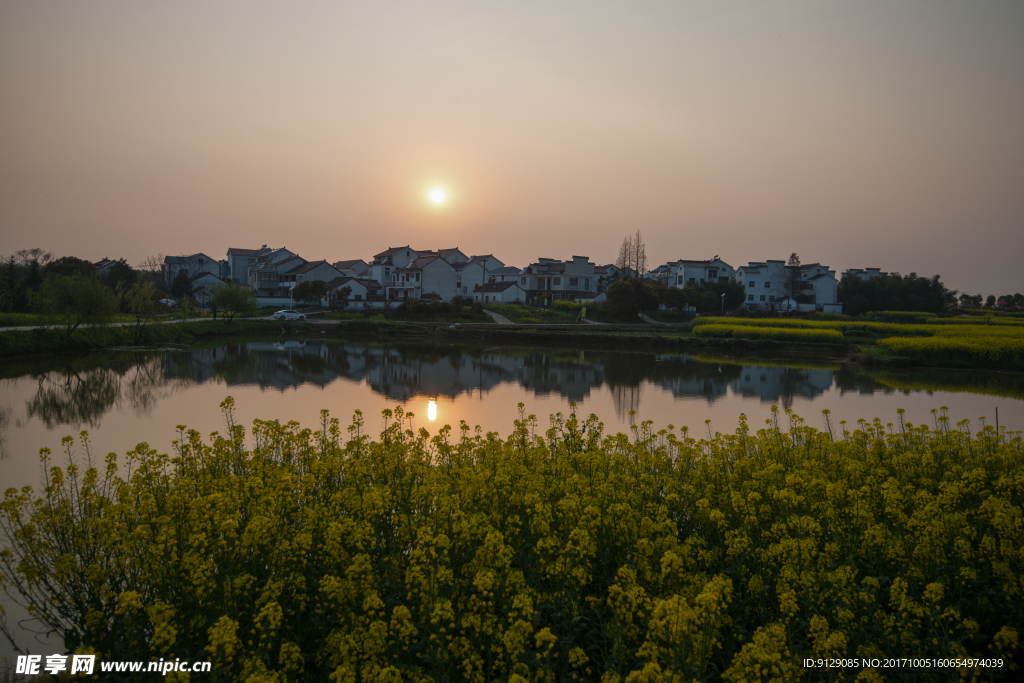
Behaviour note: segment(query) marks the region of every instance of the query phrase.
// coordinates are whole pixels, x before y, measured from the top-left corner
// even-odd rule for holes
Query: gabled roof
[[[328,285],[333,288],[337,288],[345,285],[348,283],[357,283],[369,290],[374,289],[381,289],[381,285],[375,280],[365,278],[345,277],[339,277],[328,281]]]
[[[322,265],[330,265],[324,260],[318,260],[320,261],[309,262],[305,262],[288,271],[288,273],[302,274],[310,271]],[[334,266],[328,266],[332,268]]]
[[[500,268],[499,268],[488,271],[488,275],[517,275],[521,273],[521,269],[517,267],[511,266],[505,266]]]
[[[358,263],[362,263],[366,265],[362,259],[351,259],[349,260],[344,260],[338,261],[333,264],[334,267],[340,269],[350,268]]]
[[[455,252],[463,253],[459,248],[448,248],[444,249],[439,249],[438,252],[442,257],[449,255]]]
[[[404,246],[391,248],[374,255],[374,259],[381,258],[391,256],[401,251],[406,250],[411,250],[408,244]]]
[[[440,261],[449,267],[454,269],[454,266],[446,261],[437,254],[431,254],[420,257],[411,262],[406,266],[397,269],[397,271],[408,271],[421,269],[433,262]]]
[[[474,291],[485,292],[500,292],[512,287],[518,287],[519,285],[513,281],[505,281],[507,282],[491,283],[487,283],[483,285],[477,285],[474,287]]]
[[[255,256],[262,250],[258,249],[234,248],[229,248],[227,251],[228,254],[233,254],[243,256]]]
[[[483,268],[483,265],[481,263],[472,261],[468,261],[464,262],[458,262],[450,265],[455,269],[460,271],[466,267],[471,265],[475,265]]]

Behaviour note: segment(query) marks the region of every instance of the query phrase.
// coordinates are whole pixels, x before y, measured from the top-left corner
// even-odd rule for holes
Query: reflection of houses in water
[[[366,349],[366,352],[379,354],[377,361],[365,374],[368,384],[375,390],[391,398],[403,401],[416,396],[443,396],[454,398],[464,393],[485,392],[501,383],[514,381],[521,364],[520,359],[512,356],[488,354],[472,355],[458,351],[445,354],[439,351],[415,352],[393,349]]]
[[[826,369],[805,369],[708,362],[685,356],[605,352],[535,351],[513,354],[448,347],[394,347],[295,341],[245,343],[165,354],[164,365],[167,375],[200,382],[217,378],[230,385],[251,384],[281,390],[306,384],[324,387],[339,378],[366,383],[376,392],[401,402],[417,396],[454,398],[462,394],[483,393],[500,384],[514,382],[537,395],[555,394],[577,402],[588,398],[595,387],[609,386],[619,419],[625,419],[630,410],[638,410],[643,384],[649,381],[670,391],[676,397],[701,397],[711,403],[729,393],[789,405],[793,396],[816,397],[833,385],[833,371]]]
[[[794,396],[814,398],[833,386],[833,371],[828,369],[807,369],[784,367],[743,366],[742,377],[732,385],[735,393],[745,397],[756,396],[763,402],[779,403],[784,407],[790,407]]]
[[[592,388],[601,386],[604,382],[604,364],[600,362],[587,361],[583,354],[573,357],[565,353],[533,352],[522,357],[517,379],[522,387],[533,391],[534,395],[545,395],[556,393],[570,400],[579,401],[590,395]]]
[[[828,369],[810,369],[717,363],[711,363],[687,357],[673,356],[658,356],[659,371],[652,381],[669,390],[676,396],[702,396],[710,403],[726,395],[730,387],[734,394],[746,397],[758,397],[762,402],[779,403],[788,408],[794,396],[817,397],[833,385],[833,371]]]

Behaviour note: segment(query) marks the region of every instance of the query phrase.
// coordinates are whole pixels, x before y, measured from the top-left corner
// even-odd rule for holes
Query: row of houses
[[[201,294],[215,283],[231,280],[254,290],[261,305],[291,305],[291,289],[305,280],[324,280],[333,293],[348,287],[350,304],[380,306],[386,301],[450,301],[457,296],[482,303],[537,302],[563,299],[602,301],[609,282],[628,275],[612,264],[598,265],[585,256],[574,256],[566,260],[543,258],[525,267],[507,265],[492,254],[468,255],[458,248],[436,249],[414,249],[410,245],[388,248],[368,260],[354,259],[329,262],[325,259],[310,261],[285,247],[274,248],[264,245],[259,248],[229,248],[225,259],[217,260],[203,253],[165,258],[164,276],[169,284],[185,269]],[[643,277],[677,288],[727,283],[742,283],[746,296],[744,304],[748,309],[789,309],[839,311],[836,271],[818,263],[789,267],[783,260],[767,260],[734,267],[717,257],[707,260],[680,260],[657,266]],[[878,268],[848,270],[844,275],[866,278],[885,276]]]

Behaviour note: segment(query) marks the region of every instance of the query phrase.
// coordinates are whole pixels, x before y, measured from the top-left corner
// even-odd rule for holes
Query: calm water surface
[[[686,426],[701,435],[711,431],[732,431],[743,412],[754,427],[769,416],[771,405],[789,408],[815,426],[822,425],[821,410],[829,408],[835,421],[878,417],[890,422],[902,406],[910,422],[932,421],[931,410],[946,405],[954,421],[969,417],[977,429],[981,415],[1014,429],[1024,428],[1024,379],[1021,375],[952,371],[873,373],[840,365],[568,349],[386,346],[368,344],[272,341],[227,344],[203,348],[93,354],[0,365],[0,463],[2,488],[40,485],[39,448],[48,447],[59,455],[61,438],[87,429],[94,455],[123,454],[142,440],[167,453],[181,423],[206,434],[224,427],[219,405],[227,395],[235,398],[237,422],[248,425],[254,418],[298,421],[313,428],[325,408],[347,425],[356,409],[363,411],[370,434],[381,425],[380,410],[398,405],[415,414],[415,424],[432,430],[461,421],[507,436],[521,402],[546,425],[548,415],[569,409],[569,401],[577,401],[581,414],[597,413],[609,432],[628,430],[631,420],[652,419],[657,427]],[[24,614],[3,600],[15,619]],[[7,643],[0,645],[0,657],[12,653]],[[32,651],[41,652],[56,645],[36,645]]]

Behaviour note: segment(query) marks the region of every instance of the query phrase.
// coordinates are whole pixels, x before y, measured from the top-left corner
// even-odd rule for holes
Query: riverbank
[[[0,358],[14,358],[45,354],[176,343],[185,344],[226,337],[251,336],[320,339],[372,339],[386,343],[400,340],[436,344],[556,345],[575,348],[657,350],[685,353],[722,353],[781,359],[852,363],[883,369],[918,367],[1022,371],[1021,363],[952,353],[926,355],[901,352],[862,337],[863,332],[848,333],[823,341],[766,338],[756,339],[702,335],[690,325],[661,325],[639,324],[597,325],[557,324],[546,325],[462,324],[384,320],[316,320],[301,322],[281,322],[264,319],[237,319],[233,321],[215,320],[149,324],[138,334],[133,326],[113,326],[79,329],[68,337],[55,328],[0,332]]]
[[[176,322],[151,322],[139,330],[133,325],[116,325],[80,328],[67,335],[64,330],[57,328],[36,328],[28,330],[0,330],[0,358],[15,358],[47,354],[108,349],[128,346],[141,348],[164,343],[189,343],[199,340],[220,337],[273,332],[283,330],[282,323],[273,320],[236,319],[232,321],[212,320]]]

